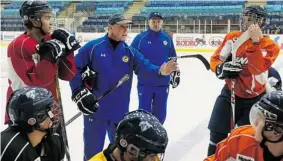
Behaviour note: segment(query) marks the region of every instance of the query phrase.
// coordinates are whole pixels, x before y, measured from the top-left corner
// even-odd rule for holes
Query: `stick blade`
[[[197,54],[197,58],[201,60],[205,66],[207,70],[210,70],[210,65],[206,58],[199,54],[198,56]]]
[[[170,59],[174,59],[185,58],[196,58],[202,61],[202,62],[205,66],[207,70],[210,70],[210,65],[206,58],[204,57],[200,54],[194,54],[192,55],[185,55],[174,57],[170,57]]]

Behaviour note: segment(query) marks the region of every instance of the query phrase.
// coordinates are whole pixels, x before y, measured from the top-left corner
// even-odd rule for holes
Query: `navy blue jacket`
[[[154,64],[160,67],[163,63],[168,61],[168,57],[174,57],[176,56],[176,52],[174,47],[173,42],[169,34],[161,30],[158,32],[154,32],[153,30],[149,29],[146,31],[141,33],[135,37],[131,45],[133,47],[143,54],[145,58],[149,60]],[[170,76],[162,77],[158,77],[157,75],[153,77],[148,77],[147,74],[139,74],[138,77],[138,83],[143,85],[154,86],[169,86]]]
[[[70,82],[70,86],[73,93],[77,89],[82,87],[83,85],[81,78],[82,71],[88,65],[93,71],[97,72],[96,84],[92,91],[93,94],[98,97],[99,96],[110,88],[114,86],[125,74],[129,74],[131,78],[126,82],[111,93],[103,98],[99,103],[99,109],[94,115],[96,118],[114,121],[120,121],[124,114],[128,112],[129,108],[130,96],[132,82],[133,70],[137,74],[143,74],[149,77],[159,76],[158,71],[160,67],[152,64],[147,60],[145,59],[143,55],[133,48],[129,47],[125,42],[120,42],[114,52],[114,50],[110,41],[107,34],[105,36],[89,42],[80,49],[78,53],[75,57],[75,62],[77,69],[76,73],[74,77]]]

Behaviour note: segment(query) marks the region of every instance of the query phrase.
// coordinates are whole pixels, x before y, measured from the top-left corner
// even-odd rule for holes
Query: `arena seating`
[[[240,18],[241,12],[247,1],[245,0],[173,0],[149,0],[144,7],[140,8],[140,13],[133,15],[132,20],[137,24],[144,24],[150,12],[154,11],[158,11],[162,13],[164,18],[165,24],[176,24],[177,19],[182,24],[191,23],[195,20],[201,20],[214,21],[213,23],[219,24],[227,23],[228,18],[232,23],[237,24]],[[107,21],[110,16],[115,13],[124,13],[132,5],[134,0],[98,0],[94,1],[82,1],[75,6],[77,12],[88,12],[90,16],[77,27],[77,32],[104,32],[107,25]],[[1,11],[1,31],[20,31],[24,30],[19,14],[18,10],[22,2],[12,0],[10,4],[4,6],[4,7]],[[282,25],[283,17],[283,1],[275,1],[267,0],[267,10],[270,15],[268,19],[271,25]],[[70,1],[62,1],[48,0],[57,13],[61,11],[65,7],[70,4]]]
[[[87,11],[91,10],[95,10],[95,13],[100,14],[107,14],[120,13],[124,13],[124,9],[129,8],[127,7],[133,3],[133,0],[103,0],[99,0],[97,1],[83,1],[79,4],[76,7],[77,10]]]
[[[104,28],[107,24],[107,21],[109,17],[113,14],[118,13],[123,14],[126,8],[127,9],[133,2],[133,0],[97,0],[99,1],[91,2],[81,2],[83,3],[77,5],[77,10],[81,10],[88,11],[91,9],[95,9],[93,14],[89,16],[87,20],[85,20],[81,26],[79,26],[77,31],[88,32],[104,32]]]

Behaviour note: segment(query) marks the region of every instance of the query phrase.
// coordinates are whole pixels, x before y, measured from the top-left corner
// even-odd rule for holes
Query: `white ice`
[[[178,60],[181,71],[181,84],[175,89],[170,89],[170,93],[168,103],[168,107],[167,118],[164,125],[168,132],[169,142],[165,157],[165,161],[201,161],[205,158],[207,151],[207,147],[209,140],[209,132],[207,128],[208,121],[216,98],[219,94],[224,82],[216,78],[214,73],[207,71],[202,63],[197,59],[190,58],[188,59],[182,59]],[[83,159],[83,127],[82,116],[67,127],[67,132],[69,143],[71,157],[72,161],[79,161]],[[1,116],[0,120],[1,130],[7,127],[3,126],[4,114],[6,99],[6,92],[8,85],[7,81],[6,60],[6,53],[7,47],[1,46]],[[75,104],[71,100],[71,93],[68,82],[61,81],[60,84],[64,110],[65,120],[67,120],[77,113],[78,111]],[[138,103],[136,85],[137,81],[135,76],[133,83],[130,106],[130,110],[134,110],[138,108]],[[280,72],[283,78],[283,55],[280,55],[274,65]],[[203,54],[208,61],[212,53],[207,54]],[[105,147],[109,143],[106,138]],[[187,53],[178,53],[180,55]]]

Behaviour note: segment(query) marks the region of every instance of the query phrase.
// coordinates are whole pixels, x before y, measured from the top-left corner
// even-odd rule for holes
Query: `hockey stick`
[[[202,62],[205,66],[208,71],[210,69],[210,65],[208,61],[207,61],[205,57],[204,57],[200,54],[195,54],[193,55],[186,55],[174,57],[170,57],[169,59],[171,59],[178,58],[176,59],[185,58],[197,58],[202,61]]]
[[[130,76],[127,74],[121,78],[115,85],[115,86],[112,87],[105,92],[100,96],[97,98],[97,102],[113,91],[121,85],[128,80],[129,80]],[[67,126],[75,120],[80,116],[83,114],[80,112],[79,112],[75,115],[64,124]]]
[[[62,136],[65,149],[65,153],[66,155],[67,161],[71,161],[68,142],[66,131],[65,119],[64,118],[62,102],[60,89],[59,82],[59,68],[60,58],[58,58],[56,64],[57,64],[56,77],[56,93],[59,105],[61,109],[60,116],[61,114],[60,118],[61,134]]]
[[[235,64],[236,64],[236,53],[239,47],[249,39],[248,30],[244,32],[232,45],[232,63]],[[235,126],[235,85],[236,79],[232,79],[231,82],[231,119],[230,126],[231,130],[233,130]]]

